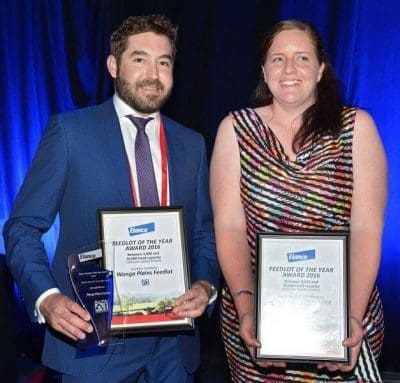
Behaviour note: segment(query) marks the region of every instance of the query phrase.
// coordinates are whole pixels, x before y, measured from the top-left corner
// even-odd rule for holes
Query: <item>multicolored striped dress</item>
[[[324,230],[341,231],[349,230],[353,182],[352,177],[352,145],[353,131],[356,109],[345,107],[342,113],[342,130],[338,137],[325,137],[315,144],[306,144],[297,154],[296,161],[290,161],[272,130],[264,123],[254,109],[243,109],[232,113],[233,123],[239,146],[241,171],[241,198],[247,221],[247,234],[254,268],[255,260],[256,234],[260,232],[307,232]],[[231,372],[232,382],[236,383],[251,382],[296,382],[300,383],[340,381],[351,382],[382,382],[376,363],[383,342],[383,314],[381,301],[377,289],[373,291],[363,323],[364,337],[358,364],[353,373],[329,375],[316,369],[313,365],[292,364],[286,369],[259,369],[252,361],[239,335],[239,327],[237,315],[229,290],[225,287],[222,292],[221,309],[222,334]]]

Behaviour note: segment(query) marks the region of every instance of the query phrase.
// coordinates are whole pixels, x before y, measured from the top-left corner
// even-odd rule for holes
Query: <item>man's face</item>
[[[165,103],[170,95],[173,83],[173,63],[171,43],[165,35],[160,35],[153,32],[147,32],[129,36],[127,43],[127,49],[123,52],[119,64],[113,56],[109,56],[107,63],[110,74],[115,80],[115,88],[120,98],[138,112],[145,115],[158,111]]]

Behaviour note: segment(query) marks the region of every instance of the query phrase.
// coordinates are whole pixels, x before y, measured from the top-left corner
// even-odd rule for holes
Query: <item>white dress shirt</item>
[[[129,106],[115,94],[113,98],[114,106],[119,120],[124,143],[134,184],[138,206],[140,206],[140,199],[138,191],[138,186],[136,174],[135,151],[134,152],[136,134],[137,130],[131,120],[125,116],[130,115],[143,117]],[[161,202],[161,191],[162,177],[161,156],[160,133],[160,112],[156,112],[145,117],[152,117],[153,119],[146,124],[145,131],[148,137],[149,141],[155,175],[159,199]],[[167,204],[169,204],[169,188],[167,185]]]

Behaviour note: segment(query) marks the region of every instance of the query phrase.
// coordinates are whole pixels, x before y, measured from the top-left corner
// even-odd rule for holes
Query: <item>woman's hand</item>
[[[350,320],[351,330],[351,336],[345,339],[342,344],[346,346],[350,347],[350,363],[331,363],[327,362],[318,364],[317,367],[320,369],[325,368],[330,371],[337,371],[348,372],[353,370],[357,364],[361,346],[363,338],[363,330],[361,322],[352,316]]]
[[[257,347],[261,347],[261,343],[255,338],[254,333],[254,318],[253,314],[249,313],[244,313],[240,318],[240,335],[249,351],[254,361],[255,349]],[[265,368],[273,366],[282,368],[286,367],[286,363],[279,361],[256,361],[255,363],[260,366]]]

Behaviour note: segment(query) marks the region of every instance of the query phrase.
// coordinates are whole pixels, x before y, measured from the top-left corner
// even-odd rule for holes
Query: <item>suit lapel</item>
[[[96,123],[96,128],[99,141],[104,149],[103,155],[105,156],[110,167],[109,170],[112,176],[112,181],[116,192],[118,192],[123,201],[124,206],[130,207],[133,206],[132,195],[130,184],[130,172],[127,158],[118,118],[117,116],[111,99],[99,107]]]

